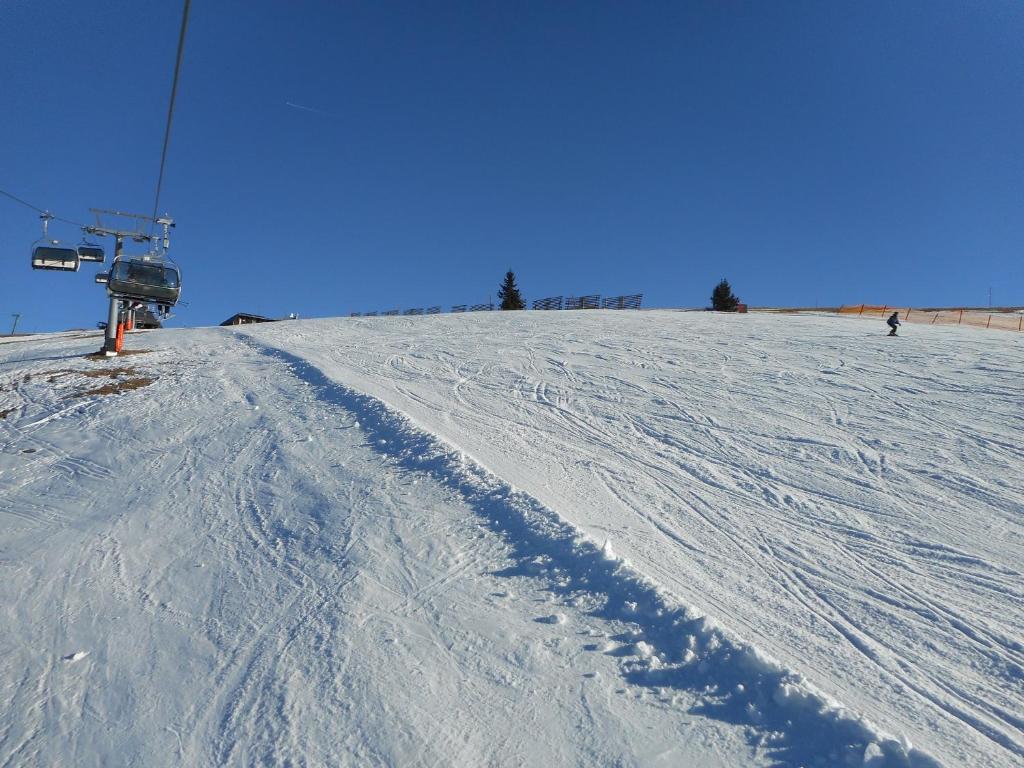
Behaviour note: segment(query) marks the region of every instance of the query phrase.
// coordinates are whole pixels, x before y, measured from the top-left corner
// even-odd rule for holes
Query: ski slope
[[[893,340],[872,323],[842,318],[601,311],[325,320],[134,334],[128,346],[150,351],[108,362],[83,359],[98,339],[78,333],[4,341],[0,351],[0,606],[0,765],[110,764],[1008,766],[1024,764],[1022,381],[1024,346],[1017,335],[914,326]]]

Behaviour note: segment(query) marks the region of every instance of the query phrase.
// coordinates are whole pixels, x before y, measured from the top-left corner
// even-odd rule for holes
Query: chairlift
[[[107,293],[113,298],[161,304],[171,306],[177,303],[180,293],[180,271],[171,259],[153,252],[140,256],[120,256],[113,261],[107,283]]]
[[[32,251],[32,269],[70,271],[77,272],[80,266],[80,259],[77,249],[73,247],[61,246],[58,241],[53,240],[49,244],[35,245]]]
[[[89,262],[104,263],[105,259],[105,253],[103,247],[97,244],[91,243],[84,240],[77,247],[77,251],[80,261],[85,262]]]
[[[77,272],[80,266],[80,257],[76,248],[61,245],[60,241],[48,238],[48,222],[52,215],[45,213],[40,216],[43,222],[43,237],[32,246],[31,263],[33,269],[68,271]]]

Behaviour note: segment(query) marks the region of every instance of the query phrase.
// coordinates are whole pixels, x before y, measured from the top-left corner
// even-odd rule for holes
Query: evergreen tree
[[[739,303],[739,298],[734,295],[727,280],[723,278],[719,284],[715,287],[711,296],[712,305],[712,309],[716,311],[727,311],[731,312],[736,311]]]
[[[521,310],[525,309],[525,304],[520,293],[515,281],[515,275],[510,269],[506,275],[504,280],[498,291],[498,297],[501,301],[500,310]]]

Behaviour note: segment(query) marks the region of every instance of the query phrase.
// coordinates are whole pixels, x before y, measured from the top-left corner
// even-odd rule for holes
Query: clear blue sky
[[[1020,0],[856,2],[468,2],[462,3],[194,1],[161,206],[179,221],[171,247],[184,275],[183,302],[172,325],[212,325],[239,311],[307,316],[485,301],[512,267],[527,299],[559,294],[644,292],[647,306],[704,306],[716,281],[726,275],[740,298],[754,305],[825,305],[866,301],[922,305],[987,304],[1024,304],[1024,4]],[[87,220],[89,206],[151,211],[181,12],[179,2],[144,0],[7,0],[0,4],[0,187],[70,219]],[[106,315],[103,288],[92,283],[93,265],[76,274],[31,271],[28,252],[40,229],[34,213],[0,197],[0,331],[18,311],[25,331],[90,326]],[[78,241],[74,228],[54,226],[53,234]]]

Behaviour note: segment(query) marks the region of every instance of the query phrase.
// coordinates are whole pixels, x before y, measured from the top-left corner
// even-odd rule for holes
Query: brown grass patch
[[[114,367],[116,368],[98,369],[85,369],[81,370],[69,369],[57,369],[44,372],[40,375],[47,375],[47,383],[54,383],[60,378],[71,375],[79,375],[88,378],[115,378],[121,376],[133,376],[138,373],[136,368],[132,367]]]
[[[115,394],[133,390],[148,386],[154,382],[155,378],[140,375],[137,368],[126,366],[117,366],[108,368],[83,370],[65,369],[57,369],[44,372],[48,383],[55,383],[63,377],[78,375],[88,379],[109,379],[109,382],[98,387],[65,395],[68,399],[97,395],[101,396]]]
[[[69,398],[90,396],[95,395],[109,395],[139,389],[153,383],[155,379],[144,377],[133,378],[118,380],[90,390],[68,396]]]
[[[115,378],[119,376],[133,376],[137,374],[137,369],[132,367],[120,367],[101,370],[89,370],[77,372],[88,378]]]

